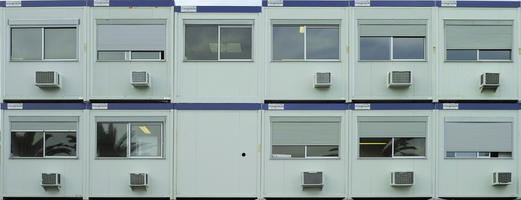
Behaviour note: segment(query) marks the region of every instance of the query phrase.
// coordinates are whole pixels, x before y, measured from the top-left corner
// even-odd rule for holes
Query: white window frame
[[[79,30],[78,32],[79,26],[77,25],[40,25],[36,26],[30,25],[32,26],[22,25],[10,25],[9,30],[9,61],[12,62],[65,62],[63,61],[75,62],[79,61]],[[45,29],[48,28],[74,28],[76,32],[76,58],[70,59],[45,59]],[[14,29],[18,29],[21,28],[39,28],[41,33],[42,40],[41,53],[41,60],[13,60],[12,57],[12,30]]]
[[[26,132],[24,133],[31,132],[41,132],[42,134],[42,157],[29,157],[13,156],[11,153],[9,157],[11,159],[75,159],[79,158],[79,154],[78,148],[79,150],[78,135],[78,131],[76,130],[54,130],[48,129],[50,130],[11,130],[9,136],[10,137],[12,137],[12,133],[15,132]],[[47,156],[45,155],[46,149],[45,151],[46,148],[45,143],[46,145],[45,138],[46,132],[53,133],[75,133],[76,135],[76,149],[75,147],[76,152],[76,156]],[[12,146],[11,142],[11,138],[9,143],[10,147],[9,151],[11,151]]]
[[[359,40],[358,41],[359,46],[358,51],[358,61],[361,62],[426,62],[427,60],[427,38],[426,36],[360,36]],[[360,47],[360,38],[361,38],[363,37],[372,38],[370,37],[379,38],[389,38],[389,44],[390,46],[389,51],[390,59],[388,60],[363,60],[359,57],[361,57],[360,52],[361,54]],[[394,54],[394,37],[399,38],[423,38],[424,44],[423,43],[424,51],[423,59],[395,59],[393,58]]]
[[[319,145],[271,145],[271,160],[295,160],[314,159],[340,159],[340,144],[321,144]],[[283,157],[279,157],[273,156],[278,154],[273,154],[273,146],[304,146],[304,157],[293,157],[287,158]],[[308,146],[337,146],[339,150],[338,151],[338,156],[308,156]]]
[[[446,49],[445,54],[445,61],[448,62],[512,62],[512,49]],[[476,60],[449,60],[447,59],[449,50],[472,50],[476,51]],[[510,59],[480,59],[480,51],[483,50],[510,50]]]
[[[491,157],[491,153],[493,152],[477,152],[471,151],[473,152],[457,151],[445,151],[445,155],[444,158],[447,159],[513,159],[513,152],[507,152],[511,154],[510,157],[499,157],[501,156],[495,157]],[[461,156],[463,157],[458,157],[458,153],[464,153],[462,152],[469,153],[476,153],[476,156],[474,157],[467,157]],[[447,153],[450,152],[454,153],[454,157],[447,157]],[[479,153],[488,153],[488,156],[480,156]],[[502,152],[500,153],[505,153],[506,152]],[[501,152],[497,152],[499,153]]]
[[[163,59],[161,58],[161,54],[165,55],[164,54],[164,51],[143,51],[137,50],[139,51],[129,50],[119,51],[113,50],[115,51],[105,50],[97,50],[96,53],[97,54],[96,57],[97,62],[127,62],[131,61],[146,62],[150,62],[163,61],[167,60],[163,57]],[[99,57],[99,52],[123,52],[125,56],[124,60],[100,60]],[[159,54],[159,59],[132,59],[132,52],[154,52]]]
[[[388,158],[391,159],[423,159],[427,157],[428,150],[427,145],[427,137],[381,137],[385,139],[390,138],[391,140],[391,157],[362,157],[360,154],[360,139],[374,139],[374,137],[359,137],[358,140],[358,158],[361,159],[384,159]],[[421,138],[425,139],[425,155],[423,156],[395,156],[394,153],[394,149],[395,139],[398,138]]]

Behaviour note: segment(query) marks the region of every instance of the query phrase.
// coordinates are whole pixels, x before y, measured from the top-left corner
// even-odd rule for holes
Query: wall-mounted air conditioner
[[[492,185],[499,186],[504,185],[508,185],[512,183],[512,173],[510,172],[493,172],[493,181]]]
[[[131,82],[132,86],[137,87],[149,87],[150,85],[150,76],[148,72],[144,71],[132,71],[131,74]]]
[[[323,172],[319,171],[306,171],[301,174],[302,180],[301,184],[303,189],[310,188],[315,188],[322,189],[324,184],[324,179]]]
[[[395,172],[391,172],[391,186],[412,186],[414,183],[414,172],[410,171],[399,171],[401,172],[396,171]]]
[[[387,82],[387,86],[390,87],[410,87],[408,86],[412,85],[412,72],[410,71],[390,71],[392,72],[388,72]]]
[[[499,86],[499,73],[482,73],[480,79],[480,86],[482,90],[485,89],[490,89],[494,90],[498,88]]]
[[[54,187],[59,188],[61,185],[61,175],[58,173],[42,173],[41,176],[42,180],[41,181],[41,186],[45,188],[50,187]]]
[[[59,88],[61,85],[61,81],[59,73],[55,71],[36,71],[35,76],[35,85],[41,88]]]
[[[315,88],[327,88],[331,87],[332,81],[331,72],[316,72],[313,77],[314,81],[314,84],[313,84]]]
[[[129,184],[131,188],[140,187],[148,187],[148,173],[130,173],[130,184]]]

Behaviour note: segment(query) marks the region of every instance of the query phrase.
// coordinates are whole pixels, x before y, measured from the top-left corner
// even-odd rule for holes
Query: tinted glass
[[[44,51],[45,59],[75,59],[77,50],[76,32],[76,28],[45,28],[45,35],[44,33],[45,42]]]
[[[131,57],[133,60],[138,59],[143,59],[158,60],[162,59],[161,56],[162,52],[156,51],[132,51],[131,53]]]
[[[390,37],[360,37],[360,60],[390,60]]]
[[[392,157],[392,139],[390,138],[360,138],[360,157]]]
[[[272,157],[275,158],[304,158],[305,156],[305,146],[303,145],[273,145],[272,148]]]
[[[509,50],[479,50],[479,59],[482,60],[510,60],[511,58],[511,51]]]
[[[98,51],[98,60],[101,61],[124,61],[125,59],[125,52],[123,51]]]
[[[97,157],[127,157],[127,123],[98,122],[97,125]]]
[[[186,25],[185,30],[185,60],[218,60],[218,25]]]
[[[131,126],[131,151],[130,155],[133,156],[143,157],[150,156],[161,156],[161,143],[162,131],[161,124],[157,123],[147,123],[137,124],[133,123]]]
[[[306,31],[306,59],[339,59],[339,31],[338,27],[308,27]]]
[[[46,132],[45,135],[45,156],[76,156],[76,133],[74,132],[62,132],[56,133],[50,132]]]
[[[304,59],[304,36],[305,28],[304,26],[286,25],[273,25],[273,60],[300,59]]]
[[[336,145],[309,145],[307,148],[307,156],[310,157],[338,157],[338,155],[339,147]]]
[[[394,141],[394,156],[425,156],[425,138],[395,138]]]
[[[252,49],[252,31],[251,27],[221,27],[220,40],[220,59],[251,59]]]
[[[424,59],[424,37],[393,37],[393,59]]]
[[[460,158],[476,158],[477,156],[477,152],[455,152],[455,157]]]
[[[16,157],[43,157],[43,132],[11,132],[11,156]]]
[[[477,50],[462,50],[448,49],[447,52],[446,59],[449,60],[477,60]]]
[[[42,60],[42,28],[11,28],[11,60]]]

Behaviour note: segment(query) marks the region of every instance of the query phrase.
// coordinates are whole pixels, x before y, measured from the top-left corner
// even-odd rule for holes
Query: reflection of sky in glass
[[[448,49],[447,52],[446,59],[449,60],[477,60],[477,50],[462,50]]]
[[[307,59],[339,59],[339,32],[338,28],[309,28],[306,30],[307,48]]]
[[[304,59],[304,33],[300,32],[300,26],[291,26],[285,25],[283,26],[273,26],[273,60],[294,59]]]
[[[393,59],[424,59],[424,38],[418,38],[394,37],[393,40]]]
[[[390,37],[360,37],[360,60],[390,60]]]
[[[511,54],[510,56],[511,51],[509,50],[479,50],[479,56],[480,60],[510,60],[511,58]]]

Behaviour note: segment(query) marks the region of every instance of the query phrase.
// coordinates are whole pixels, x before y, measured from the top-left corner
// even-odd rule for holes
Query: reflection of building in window
[[[277,159],[306,158],[334,158],[339,157],[340,131],[341,130],[339,117],[271,117],[271,132],[272,158]]]
[[[359,152],[359,157],[426,157],[427,117],[358,117]]]
[[[507,118],[503,120],[495,118],[495,121],[487,121],[476,118],[448,118],[445,124],[445,158],[512,158],[513,142],[513,129],[512,120]]]
[[[162,151],[163,129],[162,123],[158,122],[97,122],[97,157],[163,157]]]
[[[328,25],[313,25],[275,24],[273,27],[273,60],[280,61],[303,60],[339,60],[339,47],[340,43],[339,26],[334,24]]]

